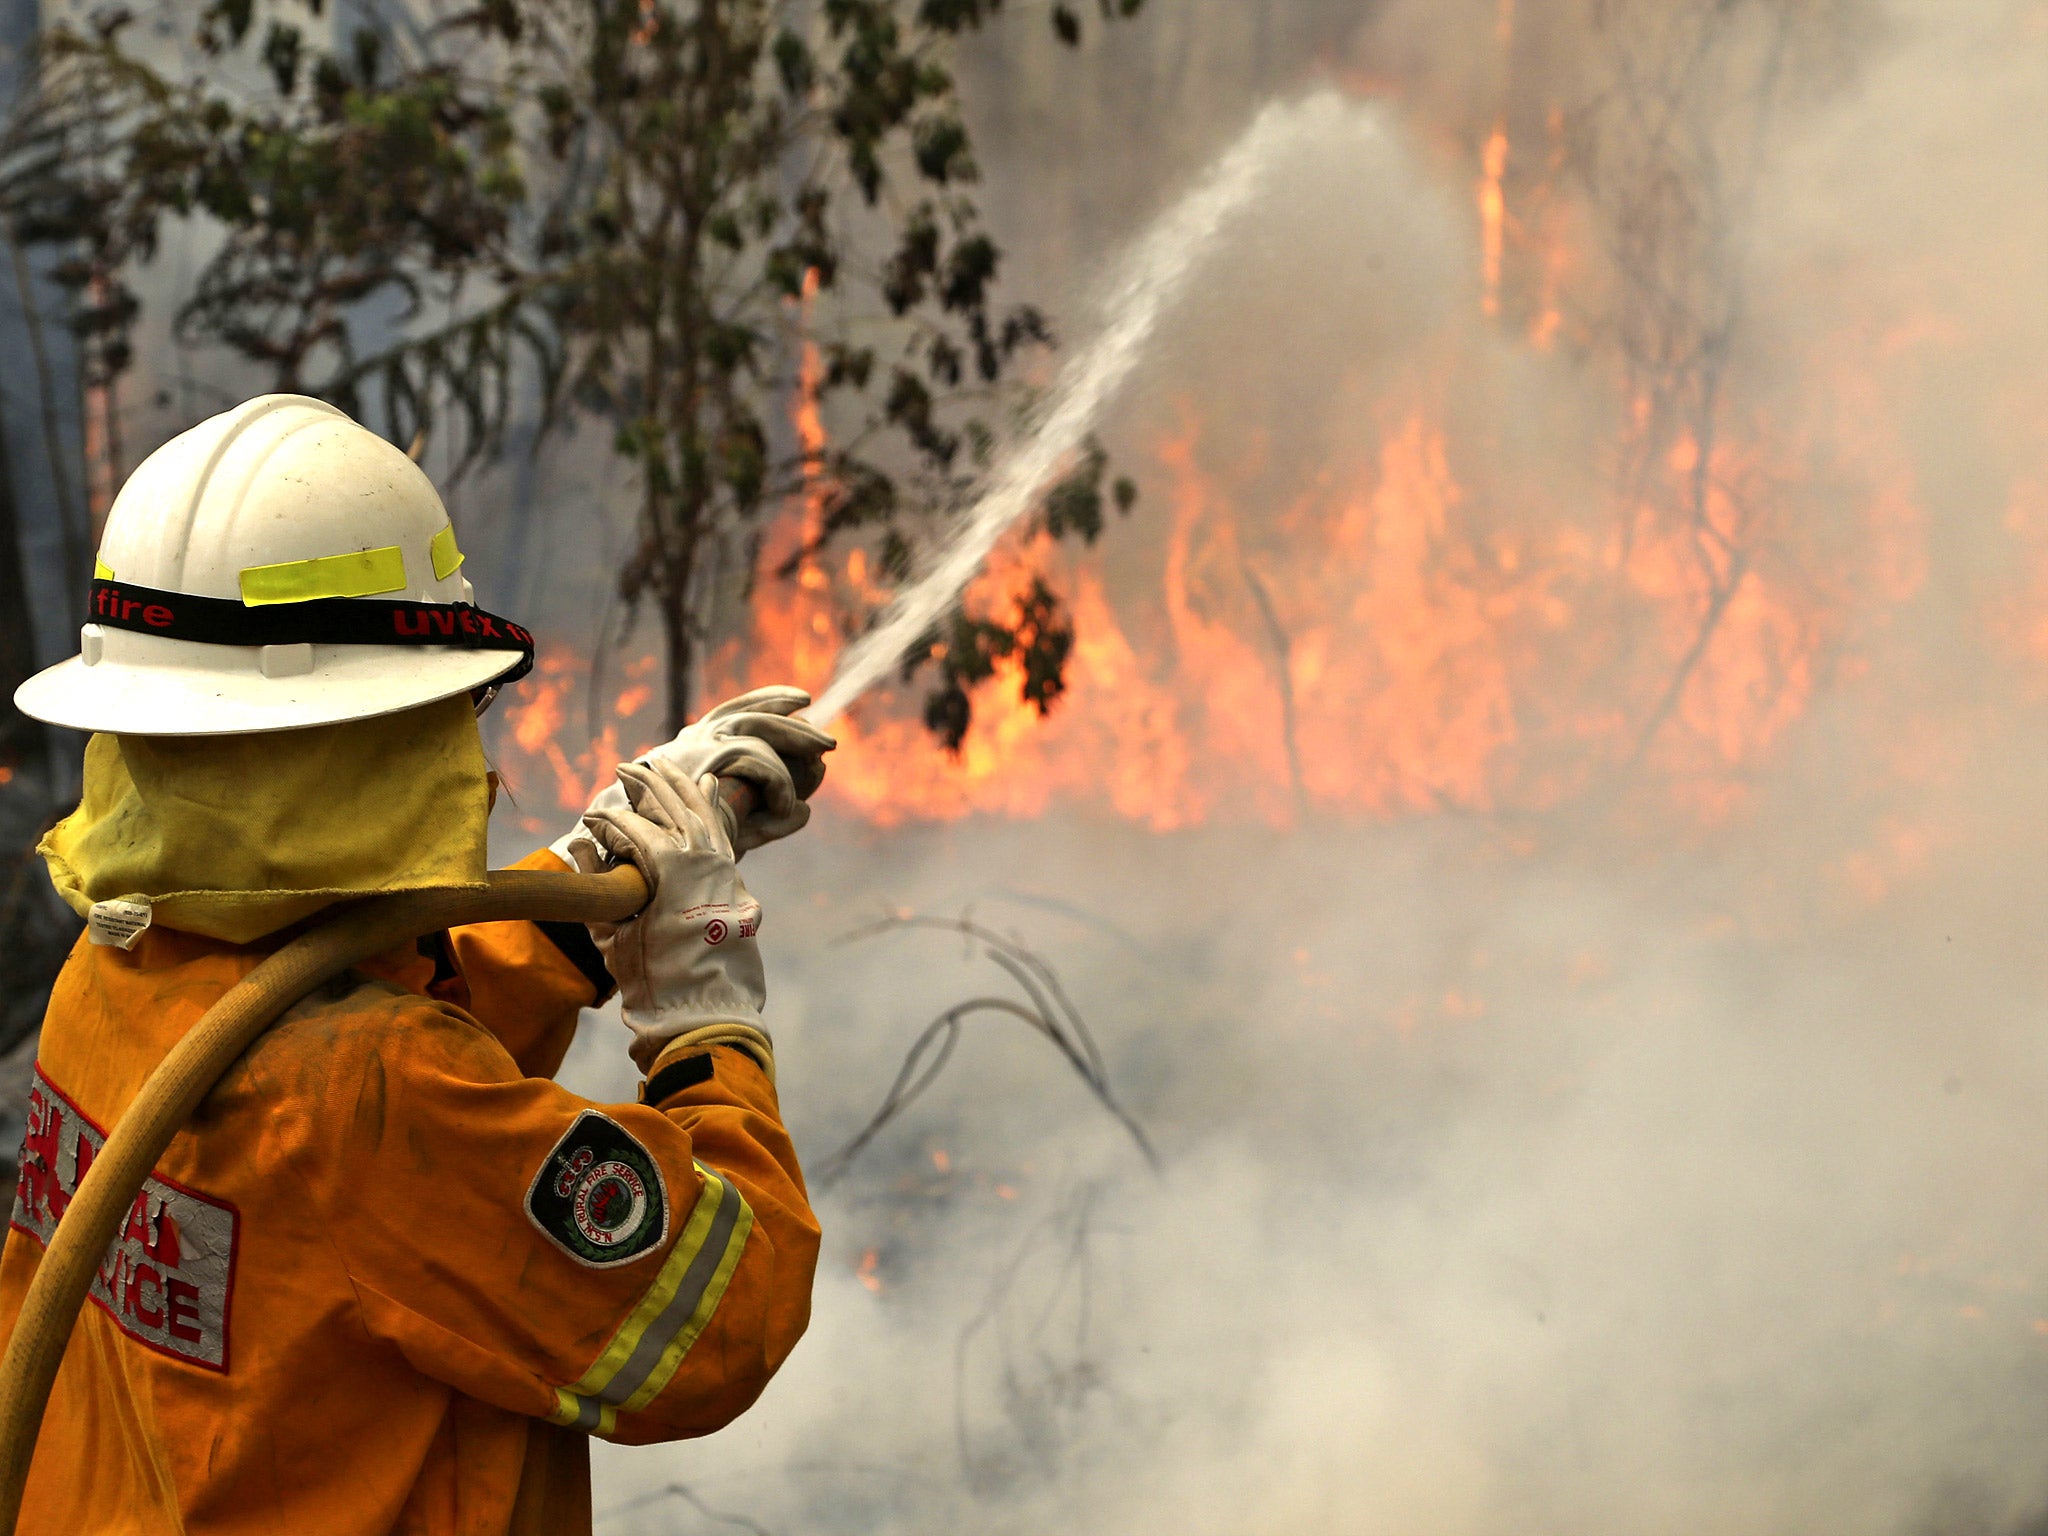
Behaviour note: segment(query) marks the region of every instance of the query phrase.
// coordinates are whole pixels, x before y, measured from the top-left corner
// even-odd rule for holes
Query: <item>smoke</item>
[[[808,1149],[842,1140],[925,1014],[989,981],[944,938],[902,935],[846,951],[828,941],[863,909],[896,903],[975,912],[1057,954],[1168,1158],[1155,1181],[1045,1051],[992,1029],[971,1040],[946,1083],[824,1207],[831,1244],[812,1336],[753,1416],[703,1445],[599,1457],[600,1509],[672,1479],[775,1530],[961,1529],[1490,1531],[1525,1527],[1844,1530],[2003,1529],[2034,1507],[2044,1371],[2035,1104],[2048,1084],[2024,1006],[2031,969],[1964,935],[1810,916],[1797,929],[1748,894],[1777,861],[1760,846],[1670,862],[1610,849],[1509,853],[1484,832],[1433,825],[1315,838],[1213,833],[1161,843],[1136,832],[1042,826],[908,834],[864,848],[792,848],[753,876],[773,914],[786,1099]],[[604,1529],[696,1529],[673,1503]]]
[[[1571,791],[1375,820],[1324,813],[1287,832],[1230,811],[1264,789],[1243,765],[1205,826],[1165,836],[1084,812],[873,831],[834,811],[747,866],[764,906],[784,1104],[812,1161],[854,1134],[929,1017],[1004,980],[956,938],[911,932],[837,942],[886,911],[971,912],[1055,962],[1166,1163],[1155,1177],[1044,1043],[999,1020],[975,1025],[946,1075],[820,1203],[828,1240],[811,1335],[753,1413],[704,1443],[596,1455],[599,1531],[946,1531],[1459,1536],[1539,1530],[1962,1536],[2038,1529],[2048,1505],[2048,1158],[2042,1150],[2043,715],[2031,565],[2042,556],[2043,148],[2048,7],[1984,0],[1870,6],[1300,5],[1188,0],[1094,45],[1056,121],[1025,110],[1052,67],[1009,33],[979,62],[992,207],[1018,230],[1017,286],[1059,300],[1242,129],[1257,101],[1325,78],[1380,94],[1403,127],[1377,146],[1293,166],[1189,294],[1108,435],[1145,476],[1147,505],[1105,552],[1109,583],[1141,606],[1165,536],[1153,444],[1192,415],[1268,557],[1291,556],[1279,515],[1324,466],[1372,456],[1406,397],[1428,384],[1474,488],[1460,515],[1540,528],[1607,517],[1634,380],[1684,424],[1702,408],[1690,364],[1649,369],[1657,338],[1704,335],[1721,347],[1717,420],[1761,455],[1757,567],[1811,624],[1787,723],[1573,777]],[[1472,137],[1500,121],[1524,149],[1509,158],[1507,206],[1534,219],[1545,156],[1592,142],[1598,171],[1552,209],[1579,265],[1556,342],[1539,348],[1540,263],[1509,261],[1496,325],[1483,325]],[[566,1076],[603,1097],[631,1091],[617,1025],[593,1020]],[[1608,110],[1624,77],[1688,100],[1664,147]],[[1673,49],[1717,14],[1748,30],[1725,52]],[[1659,165],[1714,196],[1658,202]],[[1602,615],[1584,608],[1549,644],[1591,643]],[[1640,722],[1656,697],[1616,685],[1615,707]],[[1659,74],[1675,58],[1712,56],[1710,77]],[[1707,808],[1676,780],[1717,770]],[[1584,112],[1545,132],[1547,102]]]

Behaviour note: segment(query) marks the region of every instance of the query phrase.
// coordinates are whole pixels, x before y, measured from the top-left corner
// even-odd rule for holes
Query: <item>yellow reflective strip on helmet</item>
[[[116,579],[114,571],[101,559],[96,556],[94,570],[95,579],[109,580]]]
[[[372,596],[405,589],[407,582],[402,548],[396,545],[359,552],[246,568],[240,572],[240,591],[245,606],[299,602],[324,598]]]
[[[456,537],[451,523],[434,536],[430,546],[433,570],[437,580],[444,580],[460,568],[465,558],[457,546]]]

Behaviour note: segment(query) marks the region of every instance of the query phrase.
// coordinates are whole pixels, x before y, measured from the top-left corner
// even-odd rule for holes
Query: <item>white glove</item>
[[[763,687],[717,705],[665,744],[638,758],[670,785],[697,784],[706,773],[743,780],[754,789],[754,807],[742,823],[723,802],[718,806],[735,856],[802,829],[811,815],[807,801],[826,776],[822,755],[837,746],[833,737],[792,715],[812,702],[808,693],[793,687]],[[598,793],[585,814],[629,810],[627,794],[616,782]],[[585,835],[581,822],[550,846],[566,863],[579,863],[569,845]]]
[[[588,874],[601,867],[598,847],[638,868],[650,887],[650,902],[637,916],[619,924],[590,924],[590,932],[619,988],[624,1021],[635,1035],[631,1056],[645,1073],[669,1041],[706,1025],[737,1022],[759,1030],[766,982],[756,937],[762,912],[740,877],[722,816],[714,807],[717,780],[671,782],[648,766],[632,762],[619,768],[629,809],[594,808],[584,819],[590,837],[571,844],[579,869]]]

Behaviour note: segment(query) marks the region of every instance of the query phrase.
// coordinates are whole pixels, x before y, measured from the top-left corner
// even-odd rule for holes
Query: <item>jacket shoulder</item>
[[[363,1081],[423,1073],[494,1083],[520,1075],[498,1039],[460,1008],[351,970],[295,1001],[255,1042],[212,1097],[218,1103],[242,1093],[285,1096],[310,1105],[332,1101],[338,1094],[357,1099]]]

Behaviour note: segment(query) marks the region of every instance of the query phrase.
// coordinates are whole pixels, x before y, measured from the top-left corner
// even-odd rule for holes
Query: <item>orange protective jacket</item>
[[[378,958],[290,1011],[222,1081],[164,1155],[95,1283],[58,1376],[27,1487],[20,1532],[464,1536],[591,1530],[587,1434],[638,1444],[701,1435],[726,1424],[752,1402],[805,1328],[819,1235],[771,1084],[749,1055],[722,1047],[657,1075],[658,1102],[600,1107],[549,1081],[604,977],[600,963],[526,922],[467,927]],[[243,947],[156,927],[127,952],[80,943],[59,976],[42,1037],[10,1235],[0,1259],[0,1327],[11,1328],[48,1236],[95,1150],[171,1045],[275,943]],[[561,867],[543,851],[527,867]]]

